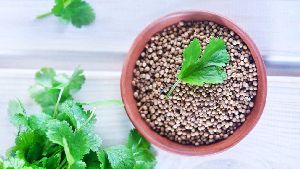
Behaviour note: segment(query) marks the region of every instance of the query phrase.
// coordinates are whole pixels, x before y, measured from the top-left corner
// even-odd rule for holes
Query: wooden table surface
[[[113,0],[88,0],[96,10],[97,18],[93,25],[82,29],[77,29],[60,21],[54,17],[49,17],[42,20],[35,20],[35,16],[49,10],[54,3],[50,0],[0,0],[0,97],[0,155],[4,155],[6,149],[13,144],[16,131],[8,121],[7,112],[7,104],[9,100],[18,97],[25,103],[27,109],[33,112],[40,111],[28,96],[27,88],[33,83],[34,74],[40,67],[49,66],[70,73],[77,65],[81,65],[86,71],[87,81],[81,92],[76,95],[79,100],[90,101],[105,99],[120,99],[119,80],[123,60],[134,38],[145,26],[158,17],[173,12],[184,10],[209,10],[226,16],[238,24],[251,36],[263,55],[268,67],[268,94],[266,107],[261,119],[252,132],[236,146],[220,154],[202,157],[192,157],[182,156],[165,152],[156,148],[158,159],[157,169],[298,169],[300,165],[300,77],[297,77],[300,60],[300,12],[298,12],[300,1],[294,0],[237,1],[231,0],[210,1],[190,0],[182,1],[168,0],[154,0],[150,1],[134,0],[125,0],[121,1]],[[124,110],[120,108],[98,110],[97,132],[102,136],[105,145],[112,145],[124,142],[128,132],[132,126],[127,117]],[[291,77],[287,72],[282,76],[273,76],[289,70]],[[280,63],[285,63],[283,67]]]

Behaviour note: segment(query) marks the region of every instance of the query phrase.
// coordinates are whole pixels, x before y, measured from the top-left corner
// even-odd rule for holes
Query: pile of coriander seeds
[[[233,133],[247,118],[253,107],[258,85],[257,74],[257,70],[249,49],[239,36],[232,31],[225,27],[209,21],[192,21],[190,22],[181,22],[166,28],[152,37],[136,62],[136,66],[133,72],[134,75],[132,83],[137,106],[142,117],[155,132],[171,140],[182,144],[195,145],[197,146],[211,144],[225,139]],[[180,83],[173,92],[171,97],[166,98],[166,94],[177,79],[177,74],[180,70],[183,59],[182,53],[184,48],[195,38],[199,39],[204,50],[211,37],[221,38],[225,41],[230,58],[229,62],[226,66],[227,79],[221,84],[217,84],[200,86],[196,86]]]

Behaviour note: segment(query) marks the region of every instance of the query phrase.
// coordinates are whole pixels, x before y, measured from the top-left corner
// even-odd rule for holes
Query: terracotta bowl
[[[265,104],[267,92],[267,84],[265,66],[259,51],[249,36],[244,31],[231,21],[219,15],[213,13],[201,11],[187,11],[183,12],[177,12],[160,18],[149,25],[141,32],[135,40],[129,51],[123,67],[121,79],[121,94],[128,115],[133,124],[136,128],[146,139],[159,148],[175,153],[189,155],[204,155],[211,154],[223,151],[233,146],[243,139],[254,127],[258,121],[263,111]],[[224,26],[232,30],[239,35],[249,48],[257,68],[258,78],[258,90],[254,106],[250,114],[242,125],[230,136],[226,139],[222,141],[208,145],[199,146],[187,145],[183,145],[169,140],[153,131],[141,117],[136,104],[133,94],[133,88],[131,82],[133,78],[133,72],[136,62],[147,43],[153,35],[167,27],[172,25],[181,21],[191,21],[194,20],[199,20],[197,21],[209,20]]]

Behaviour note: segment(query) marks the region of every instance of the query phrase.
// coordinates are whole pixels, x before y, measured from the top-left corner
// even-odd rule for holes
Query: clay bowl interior
[[[123,67],[121,79],[121,94],[128,115],[133,124],[136,128],[146,139],[159,148],[175,153],[187,155],[204,155],[211,154],[223,151],[231,147],[240,141],[251,131],[258,121],[263,111],[266,99],[267,89],[266,73],[264,64],[261,56],[256,46],[249,36],[231,21],[221,16],[209,12],[199,11],[186,11],[171,14],[158,19],[145,28],[138,36],[135,40],[129,51]],[[204,20],[208,20],[227,27],[237,33],[248,47],[251,53],[257,68],[258,78],[258,87],[256,99],[254,101],[254,107],[244,123],[231,135],[226,139],[213,144],[200,146],[184,145],[169,140],[153,131],[141,117],[136,104],[133,94],[133,88],[131,82],[133,78],[133,72],[136,62],[147,43],[153,35],[167,27],[172,25],[181,21],[192,21],[194,20],[202,21]]]

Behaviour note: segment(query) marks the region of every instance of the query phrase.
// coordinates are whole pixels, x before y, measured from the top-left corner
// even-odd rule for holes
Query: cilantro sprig
[[[212,38],[209,43],[205,49],[203,53],[200,41],[196,38],[191,41],[189,45],[184,49],[183,54],[184,59],[180,71],[177,75],[178,80],[175,83],[171,88],[167,94],[167,97],[169,97],[175,89],[177,85],[181,82],[185,82],[185,83],[193,85],[202,86],[205,84],[215,84],[222,83],[227,77],[226,73],[223,68],[229,61],[229,55],[226,49],[226,46],[224,40],[215,38]]]
[[[55,4],[51,10],[51,11],[41,15],[37,16],[38,19],[41,19],[50,15],[54,15],[68,22],[71,22],[74,26],[79,28],[83,26],[91,24],[95,19],[95,14],[93,9],[86,1],[80,0],[55,0]]]
[[[82,69],[77,68],[71,76],[64,74],[58,74],[53,68],[43,68],[36,73],[36,82],[29,90],[31,96],[42,108],[42,113],[30,114],[20,100],[10,100],[8,109],[10,120],[18,129],[19,131],[15,140],[15,146],[9,149],[5,159],[0,159],[0,169],[9,169],[13,168],[18,169],[82,169],[86,168],[93,169],[153,169],[156,163],[155,155],[150,146],[150,143],[146,140],[133,128],[128,137],[127,144],[103,148],[101,139],[94,130],[96,120],[95,109],[114,106],[123,106],[122,102],[118,100],[107,100],[88,103],[79,102],[73,99],[73,94],[81,88],[85,80]]]

